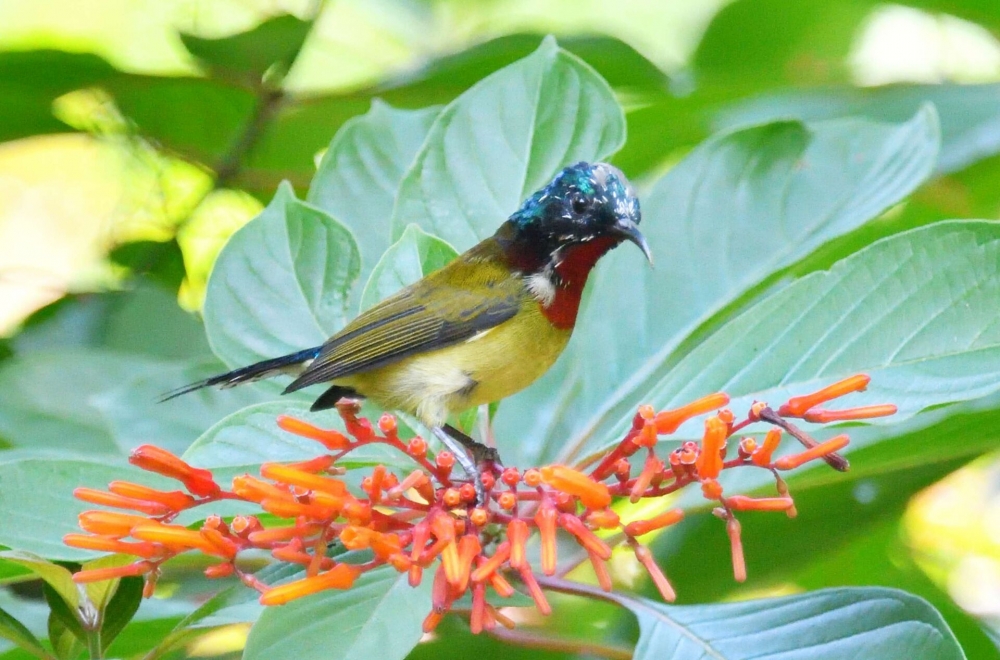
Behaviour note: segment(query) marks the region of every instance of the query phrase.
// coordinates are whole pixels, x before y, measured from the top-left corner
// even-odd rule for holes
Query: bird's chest
[[[499,400],[517,392],[531,384],[553,364],[568,342],[572,330],[555,327],[542,313],[534,299],[526,299],[521,311],[512,318],[463,342],[405,359],[397,363],[354,377],[354,384],[367,395],[388,407],[414,412],[426,423],[441,423],[450,414],[475,406]]]

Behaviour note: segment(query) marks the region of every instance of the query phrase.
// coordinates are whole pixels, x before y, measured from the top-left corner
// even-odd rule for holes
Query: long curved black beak
[[[625,239],[633,243],[641,249],[650,265],[653,265],[653,259],[650,247],[636,224],[631,221],[628,220],[617,223],[615,226],[617,233]]]

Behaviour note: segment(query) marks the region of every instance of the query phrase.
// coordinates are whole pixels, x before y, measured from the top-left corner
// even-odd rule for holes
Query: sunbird
[[[282,374],[297,376],[282,393],[291,393],[322,382],[328,387],[312,404],[313,411],[331,408],[342,398],[369,398],[385,409],[412,413],[446,445],[473,480],[481,501],[485,495],[476,464],[498,456],[447,423],[449,416],[475,406],[497,401],[524,389],[550,368],[570,340],[587,277],[600,258],[625,240],[636,244],[652,264],[651,250],[638,228],[641,218],[639,201],[623,173],[611,164],[581,162],[564,168],[548,185],[533,194],[492,235],[442,267],[362,313],[323,344],[211,377],[168,394],[167,399],[208,386],[229,387]]]

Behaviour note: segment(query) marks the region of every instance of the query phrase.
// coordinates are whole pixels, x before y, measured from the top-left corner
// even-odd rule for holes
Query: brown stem
[[[759,411],[758,415],[761,420],[781,428],[797,439],[800,443],[808,449],[821,444],[796,426],[779,415],[769,407],[765,407]],[[825,462],[838,471],[845,472],[849,470],[849,461],[838,453],[832,453],[822,457]]]
[[[487,633],[491,636],[503,642],[525,647],[551,651],[593,655],[614,660],[629,660],[634,656],[631,649],[594,642],[567,638],[560,638],[539,634],[518,629],[509,630],[499,626]]]

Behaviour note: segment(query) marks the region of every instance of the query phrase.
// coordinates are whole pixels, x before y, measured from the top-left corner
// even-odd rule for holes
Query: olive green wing
[[[301,375],[286,388],[287,392],[382,367],[413,355],[434,350],[463,341],[482,331],[503,323],[518,312],[525,298],[526,292],[522,279],[492,264],[473,264],[474,268],[454,263],[396,294],[363,313],[327,342],[317,357]]]

